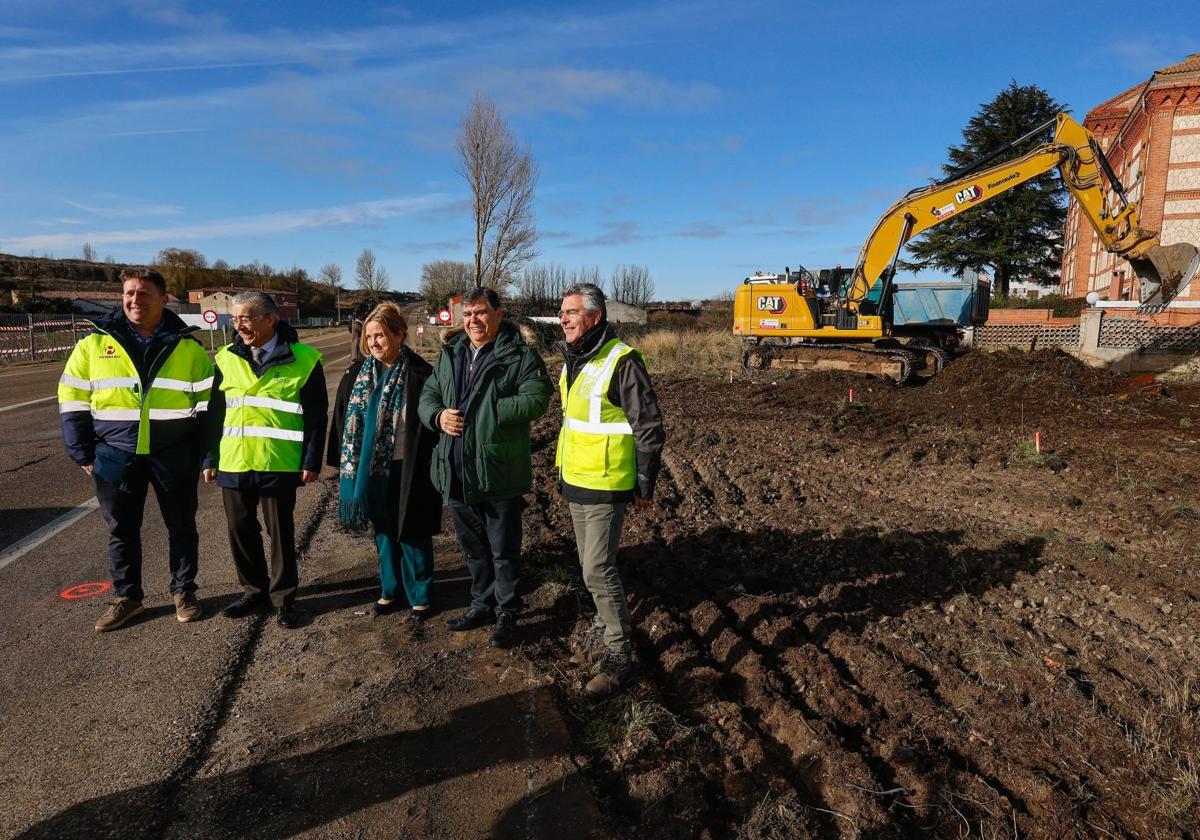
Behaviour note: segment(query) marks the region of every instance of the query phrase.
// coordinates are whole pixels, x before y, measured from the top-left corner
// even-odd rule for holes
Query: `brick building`
[[[298,302],[295,292],[224,287],[222,288],[205,288],[188,290],[189,303],[197,306],[200,312],[212,308],[218,315],[231,313],[231,303],[233,296],[242,291],[263,291],[275,300],[281,319],[294,320],[298,317]]]
[[[1149,79],[1089,111],[1083,124],[1093,133],[1125,187],[1130,202],[1140,202],[1140,224],[1145,230],[1159,230],[1161,245],[1183,242],[1200,243],[1200,52],[1183,61],[1156,71]],[[1107,300],[1138,300],[1137,278],[1126,261],[1104,251],[1086,217],[1073,199],[1069,204],[1063,244],[1062,285],[1065,294],[1080,297],[1093,290]],[[1179,300],[1200,300],[1200,284],[1195,283]],[[1118,207],[1116,196],[1110,196],[1111,207]]]

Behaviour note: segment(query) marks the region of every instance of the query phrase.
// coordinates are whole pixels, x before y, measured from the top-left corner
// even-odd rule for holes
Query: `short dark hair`
[[[498,310],[502,308],[500,299],[496,292],[490,288],[486,287],[478,287],[467,290],[463,295],[462,302],[463,307],[474,304],[484,301],[493,309]]]
[[[167,291],[165,278],[158,272],[152,269],[141,267],[129,267],[122,270],[119,275],[122,285],[129,280],[142,280],[150,282],[157,286],[161,294],[166,295]]]

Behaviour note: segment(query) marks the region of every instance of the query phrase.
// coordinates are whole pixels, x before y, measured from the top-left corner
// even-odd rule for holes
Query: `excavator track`
[[[888,379],[898,384],[935,375],[948,360],[948,354],[937,348],[878,347],[869,345],[840,343],[819,345],[757,346],[746,350],[743,355],[743,367],[752,370],[763,370],[769,368],[789,368],[803,370],[842,370]]]

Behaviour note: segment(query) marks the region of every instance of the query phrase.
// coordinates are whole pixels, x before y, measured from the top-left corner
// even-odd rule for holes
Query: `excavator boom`
[[[1184,243],[1161,247],[1157,233],[1139,227],[1137,204],[1126,201],[1124,190],[1091,133],[1065,113],[1056,116],[1053,140],[1016,159],[966,173],[909,193],[880,218],[861,249],[847,298],[852,304],[863,300],[910,238],[962,212],[972,209],[1056,168],[1064,183],[1096,231],[1105,249],[1128,259],[1140,280],[1141,303],[1164,304],[1187,288],[1200,263],[1196,246]],[[1108,207],[1108,191],[1114,192],[1123,207],[1113,214]]]

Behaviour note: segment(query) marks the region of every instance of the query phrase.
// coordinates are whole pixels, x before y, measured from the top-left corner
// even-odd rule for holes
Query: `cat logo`
[[[983,194],[982,188],[977,185],[974,185],[959,191],[955,195],[955,202],[959,205],[970,203],[979,199]]]
[[[786,302],[782,296],[760,295],[757,301],[757,308],[761,311],[769,312],[773,314],[780,314],[784,312],[786,308]]]

